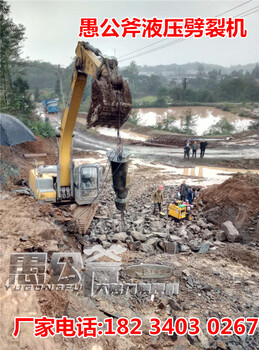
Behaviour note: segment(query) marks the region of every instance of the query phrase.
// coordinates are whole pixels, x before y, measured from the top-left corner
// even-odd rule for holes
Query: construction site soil
[[[1,259],[0,271],[1,289],[0,303],[1,311],[1,332],[0,337],[1,349],[8,350],[24,349],[29,350],[79,349],[86,348],[91,350],[122,349],[229,350],[255,350],[259,348],[259,333],[258,328],[254,335],[209,336],[206,330],[206,322],[211,317],[230,317],[234,319],[241,317],[259,317],[259,222],[258,218],[259,202],[259,175],[244,175],[238,174],[219,185],[203,188],[198,192],[193,212],[193,220],[176,222],[167,216],[151,215],[153,207],[151,196],[158,185],[164,184],[164,199],[163,210],[167,212],[167,205],[176,197],[182,177],[168,172],[161,172],[162,168],[136,164],[129,167],[130,183],[130,201],[125,220],[126,228],[122,229],[120,214],[116,209],[114,203],[114,194],[109,169],[106,169],[100,195],[99,207],[88,231],[83,235],[79,235],[73,218],[73,205],[58,206],[37,202],[33,197],[14,193],[21,186],[15,185],[19,179],[28,180],[29,171],[34,165],[34,157],[24,157],[25,154],[48,154],[37,158],[38,163],[55,164],[57,157],[55,141],[38,138],[38,142],[27,143],[11,148],[1,147],[1,161],[4,166],[1,171],[1,192],[0,211],[2,222],[0,229]],[[48,263],[54,252],[81,252],[83,260],[87,257],[82,251],[99,244],[108,249],[113,243],[128,249],[122,255],[122,265],[144,263],[166,265],[173,267],[173,275],[169,281],[179,283],[179,294],[170,297],[157,295],[119,296],[112,295],[107,298],[97,295],[90,297],[84,296],[83,291],[26,290],[15,291],[11,288],[5,288],[8,284],[11,252],[48,252]],[[17,338],[12,337],[14,317],[39,317],[44,316],[60,318],[64,315],[73,318],[80,316],[96,316],[101,323],[108,315],[116,321],[119,317],[140,317],[143,322],[142,328],[143,334],[138,337],[124,336],[88,338],[65,338],[60,335],[43,339],[34,336],[32,323],[24,323]],[[164,333],[156,336],[149,336],[150,317],[159,317],[163,322],[169,317],[199,317],[202,331],[196,336],[170,336]],[[227,220],[232,221],[239,233],[238,237],[233,243],[226,237],[221,224]],[[101,155],[96,152],[73,151],[76,157],[89,157],[99,160]],[[51,279],[52,271],[49,267],[47,273],[47,281]]]
[[[204,212],[209,221],[220,226],[223,222],[228,220],[232,221],[237,229],[243,233],[243,238],[252,241],[259,241],[259,223],[258,219],[259,215],[259,174],[237,174],[220,185],[214,185],[201,192],[201,198],[204,204]]]

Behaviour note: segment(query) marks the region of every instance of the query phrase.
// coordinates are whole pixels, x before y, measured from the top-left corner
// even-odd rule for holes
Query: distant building
[[[150,71],[139,71],[139,75],[149,76],[154,75],[158,75],[154,72]]]

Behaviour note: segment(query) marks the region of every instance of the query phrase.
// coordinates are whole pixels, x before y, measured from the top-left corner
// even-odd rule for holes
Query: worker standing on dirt
[[[163,193],[164,187],[161,185],[160,185],[157,190],[153,193],[152,198],[154,205],[153,214],[157,213],[156,212],[157,207],[158,205],[159,211],[160,212],[162,211],[162,207],[161,207],[163,200]]]
[[[208,144],[207,143],[205,140],[202,140],[200,143],[200,157],[202,158],[204,157],[206,148]]]
[[[184,201],[186,201],[186,199],[188,192],[188,187],[185,180],[184,179],[180,187],[180,191],[179,191],[181,196],[181,200]]]
[[[196,159],[196,153],[198,149],[198,145],[196,141],[194,141],[192,145],[192,157],[195,157]]]
[[[188,187],[188,191],[187,198],[189,204],[192,204],[196,196],[195,188]]]
[[[188,158],[189,161],[190,151],[190,142],[187,140],[185,144],[184,151],[184,158]]]

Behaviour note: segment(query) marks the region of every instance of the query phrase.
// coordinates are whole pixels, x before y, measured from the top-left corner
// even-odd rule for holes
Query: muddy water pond
[[[210,128],[214,126],[224,118],[234,126],[233,132],[241,132],[247,130],[250,125],[254,123],[254,120],[249,118],[240,117],[230,112],[224,111],[220,109],[214,107],[200,106],[185,106],[183,107],[154,108],[145,108],[133,109],[136,113],[138,120],[138,124],[145,126],[155,126],[164,121],[168,117],[173,117],[173,121],[169,124],[172,126],[181,129],[183,126],[184,119],[187,114],[191,115],[194,126],[193,127],[194,133],[197,135],[203,135],[208,133]]]
[[[197,166],[199,167],[187,168],[174,168],[172,172],[175,174],[181,175],[189,178],[189,181],[200,185],[207,186],[215,184],[219,184],[223,182],[232,176],[237,173],[243,173],[241,174],[250,173],[259,174],[259,170],[253,170],[230,168],[217,167]]]

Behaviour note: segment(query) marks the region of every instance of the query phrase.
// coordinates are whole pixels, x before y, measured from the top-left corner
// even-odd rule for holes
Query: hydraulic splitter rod
[[[117,209],[121,211],[122,226],[125,229],[124,213],[128,206],[128,169],[130,152],[126,150],[116,148],[118,149],[106,152],[111,165],[112,175],[113,187],[116,195],[115,204]]]

